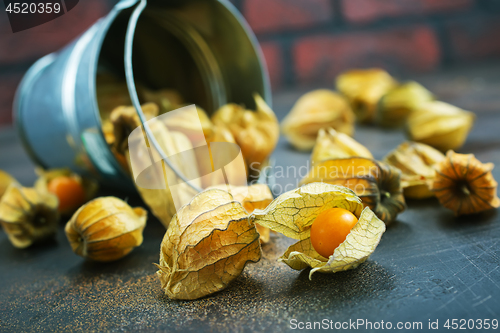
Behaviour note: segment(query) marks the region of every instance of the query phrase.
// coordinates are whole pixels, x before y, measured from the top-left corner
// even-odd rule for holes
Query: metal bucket
[[[109,71],[126,80],[131,99],[139,114],[144,122],[135,87],[135,79],[155,88],[174,88],[192,102],[201,106],[210,113],[226,103],[244,104],[248,107],[253,107],[252,93],[258,92],[270,105],[269,80],[261,52],[255,37],[243,18],[229,2],[222,0],[187,0],[169,1],[123,0],[116,5],[111,12],[61,51],[41,58],[27,72],[18,89],[14,104],[14,119],[25,148],[35,163],[45,168],[69,167],[76,172],[96,178],[103,183],[115,187],[130,188],[132,184],[130,177],[122,168],[107,145],[101,127],[101,120],[96,92],[99,88],[96,78],[100,71]],[[182,179],[182,174],[173,167],[174,172]]]

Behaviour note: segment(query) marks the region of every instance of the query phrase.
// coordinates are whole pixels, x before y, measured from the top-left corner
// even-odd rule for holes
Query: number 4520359
[[[33,14],[37,13],[41,14],[45,13],[47,14],[54,13],[58,14],[61,10],[61,6],[60,3],[37,3],[39,4],[33,3],[9,3],[6,8],[6,12],[10,13],[19,14],[29,14],[29,13]]]
[[[490,329],[496,330],[499,326],[499,322],[498,319],[476,319],[478,320],[471,319],[467,320],[465,319],[448,319],[444,325],[445,328],[454,330],[458,329],[462,330],[483,329],[487,330]]]

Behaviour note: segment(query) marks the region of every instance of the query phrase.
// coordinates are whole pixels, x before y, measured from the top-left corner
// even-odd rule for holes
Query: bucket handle
[[[132,68],[132,57],[133,41],[136,28],[139,17],[143,11],[147,4],[147,0],[140,0],[140,2],[134,10],[128,23],[125,41],[125,51],[124,58],[126,79],[128,88],[132,103],[136,110],[149,141],[158,152],[160,156],[168,166],[176,175],[180,179],[194,190],[198,192],[202,192],[202,189],[190,182],[168,158],[163,151],[151,131],[141,107],[137,93],[134,80],[134,76]],[[153,161],[152,155],[150,156],[152,161]]]

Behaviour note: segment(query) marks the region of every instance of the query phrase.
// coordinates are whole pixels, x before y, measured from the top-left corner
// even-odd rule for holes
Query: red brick
[[[243,12],[250,25],[256,33],[276,32],[286,30],[308,27],[330,21],[333,16],[333,9],[330,0],[246,0],[243,5]]]
[[[353,68],[382,67],[393,73],[406,72],[422,72],[436,69],[440,61],[440,50],[437,38],[433,30],[426,26],[411,27],[374,32],[353,33],[337,36],[324,35],[299,39],[294,46],[295,71],[300,83],[305,84],[311,84],[318,81],[331,83],[334,78],[342,71]]]
[[[466,9],[472,6],[474,0],[343,0],[343,9],[345,17],[351,22],[360,23],[366,23],[387,17],[394,17],[410,15],[418,15],[449,11]]]
[[[275,89],[279,88],[281,86],[283,77],[283,72],[282,51],[280,47],[277,43],[270,42],[260,43],[266,62],[270,77],[272,88]]]
[[[22,77],[22,74],[13,74],[9,75],[4,75],[0,76],[0,126],[8,125],[12,123],[12,105],[16,89]]]
[[[447,30],[452,46],[453,57],[459,61],[480,60],[500,56],[500,17],[490,18],[478,17],[452,23],[447,26]]]
[[[87,0],[80,1],[76,7],[64,15],[54,20],[30,29],[16,33],[12,33],[6,14],[0,21],[0,63],[4,64],[36,60],[38,58],[61,48],[83,32],[101,17],[105,15],[109,9],[105,2],[100,0]]]

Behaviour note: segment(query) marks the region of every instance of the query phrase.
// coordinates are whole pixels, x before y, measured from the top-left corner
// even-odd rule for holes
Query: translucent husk
[[[433,148],[424,144],[413,142],[404,142],[384,157],[384,162],[397,168],[402,171],[401,182],[404,192],[405,198],[418,199],[433,197],[434,195],[431,189],[432,184],[435,178],[435,165],[445,159],[445,155]]]
[[[422,105],[408,117],[407,132],[408,136],[411,140],[429,145],[444,152],[448,150],[455,150],[461,147],[465,142],[475,120],[475,115],[469,111],[465,111],[452,105],[438,101],[428,102]]]
[[[354,123],[355,117],[346,99],[334,91],[323,89],[309,92],[301,97],[296,103],[290,112],[281,123],[281,127],[284,134],[292,145],[299,150],[311,150],[315,144],[319,130],[326,127],[334,128],[337,131],[352,136],[354,132]]]
[[[136,247],[142,244],[143,238],[142,233],[146,224],[147,216],[147,211],[140,207],[132,208],[125,202],[115,197],[101,197],[91,201],[79,209],[67,223],[65,229],[66,235],[73,251],[80,256],[94,260],[105,262],[117,260],[127,255]]]
[[[312,153],[311,160],[312,165],[316,164],[329,159],[355,157],[355,156],[369,158],[373,158],[373,156],[368,149],[346,134],[338,132],[331,128],[327,128],[325,129],[320,129],[317,140]]]
[[[12,182],[6,190],[0,201],[0,222],[11,243],[18,248],[25,248],[30,246],[35,243],[40,242],[52,237],[56,232],[59,219],[59,213],[57,209],[58,203],[57,197],[49,193],[37,191],[36,189],[22,187],[16,182]]]
[[[358,121],[364,123],[370,123],[374,121],[377,108],[380,99],[387,93],[398,86],[398,82],[385,71],[377,68],[362,70],[358,69],[345,72],[338,76],[336,80],[336,86],[338,91],[347,97],[355,114]]]
[[[296,270],[301,270],[308,267],[312,268],[309,274],[310,279],[315,272],[332,273],[356,268],[372,254],[377,246],[385,229],[385,224],[368,208],[363,209],[363,205],[359,197],[352,191],[344,187],[321,183],[312,183],[283,194],[276,199],[264,210],[255,210],[251,217],[253,221],[299,241],[289,247],[279,260]],[[314,250],[310,240],[310,229],[317,216],[328,209],[337,207],[342,208],[353,213],[359,220],[348,235],[345,241],[336,248],[332,256],[328,258],[323,257]]]

